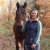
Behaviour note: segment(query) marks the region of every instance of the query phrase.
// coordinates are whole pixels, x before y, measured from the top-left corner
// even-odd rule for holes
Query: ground
[[[11,21],[9,22],[6,21],[1,24],[0,25],[0,50],[16,50],[15,47],[15,39],[14,36],[15,38],[13,31],[13,23],[15,23]],[[49,48],[50,44],[50,28],[43,28],[42,34],[41,37],[41,42],[40,40],[41,46],[41,50],[50,50],[50,46]]]

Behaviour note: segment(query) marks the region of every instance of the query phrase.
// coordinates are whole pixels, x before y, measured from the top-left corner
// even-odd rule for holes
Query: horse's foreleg
[[[16,41],[16,50],[19,50],[18,41]]]
[[[19,39],[15,37],[15,40],[16,50],[19,50],[18,40]]]
[[[23,40],[20,40],[20,49],[23,50],[24,50],[24,47]]]

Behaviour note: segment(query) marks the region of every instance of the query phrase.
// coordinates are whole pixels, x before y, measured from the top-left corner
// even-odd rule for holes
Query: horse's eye
[[[26,14],[26,12],[23,13]]]

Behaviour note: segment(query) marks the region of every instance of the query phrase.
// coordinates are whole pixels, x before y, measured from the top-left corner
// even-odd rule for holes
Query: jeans
[[[32,49],[30,45],[25,43],[24,46],[24,50],[36,50],[40,50],[40,42],[38,42],[37,41],[36,46],[34,49]]]

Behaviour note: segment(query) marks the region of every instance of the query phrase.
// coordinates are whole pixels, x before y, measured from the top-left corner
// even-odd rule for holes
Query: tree
[[[11,9],[11,0],[10,0],[9,11],[8,22],[10,20],[10,16],[12,15],[10,15]]]

